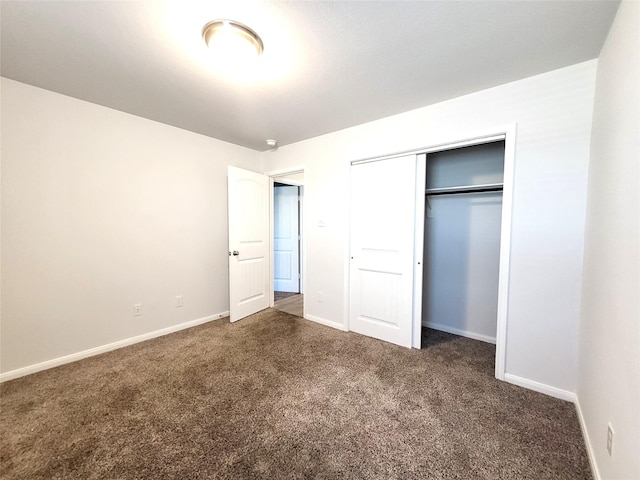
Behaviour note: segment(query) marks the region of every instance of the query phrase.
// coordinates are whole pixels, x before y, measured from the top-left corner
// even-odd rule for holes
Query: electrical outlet
[[[611,423],[609,421],[607,431],[607,450],[609,454],[610,457],[612,457],[613,444],[614,436],[614,431]]]
[[[135,304],[133,307],[133,315],[136,316],[141,316],[142,314],[142,310],[141,312],[142,305],[140,304]]]
[[[317,294],[317,302],[324,302],[324,292],[322,291],[318,291]]]
[[[183,306],[183,296],[181,295],[179,295],[175,297],[175,301],[176,301],[175,305],[177,308]]]

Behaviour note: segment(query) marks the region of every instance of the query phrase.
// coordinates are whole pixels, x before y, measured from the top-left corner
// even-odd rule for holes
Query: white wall
[[[231,164],[260,171],[258,152],[2,78],[2,285],[1,372],[7,372],[150,332],[226,312],[229,308],[227,263],[226,164]],[[133,318],[132,305],[141,303],[143,316]],[[175,295],[183,295],[184,307],[175,308]]]
[[[640,33],[640,4],[636,2],[622,2],[599,59],[591,148],[586,229],[578,381],[578,400],[592,456],[601,479],[640,479],[640,251],[639,223],[640,219]],[[613,456],[609,457],[606,448],[607,422],[612,422],[615,431]]]
[[[287,146],[262,154],[265,171],[304,166],[307,210],[307,277],[305,307],[307,317],[346,328],[349,220],[347,210],[350,161],[453,141],[493,127],[517,123],[516,155],[510,292],[506,366],[513,382],[519,377],[551,387],[551,393],[566,396],[575,391],[578,323],[581,282],[586,184],[593,99],[597,61],[593,60],[573,66]]]

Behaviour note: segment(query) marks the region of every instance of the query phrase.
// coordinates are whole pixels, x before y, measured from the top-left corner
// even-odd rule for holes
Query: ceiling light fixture
[[[250,28],[238,22],[231,20],[215,20],[208,23],[203,27],[202,34],[204,41],[216,56],[236,62],[239,60],[247,59],[260,56],[264,49],[263,43],[257,33]]]

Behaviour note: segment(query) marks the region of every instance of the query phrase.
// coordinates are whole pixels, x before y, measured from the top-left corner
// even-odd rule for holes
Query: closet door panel
[[[350,327],[352,331],[400,345],[410,347],[412,332],[413,270],[415,191],[416,155],[354,165],[351,170]]]

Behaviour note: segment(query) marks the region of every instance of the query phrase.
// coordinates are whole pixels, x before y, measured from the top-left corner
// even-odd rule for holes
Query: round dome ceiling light
[[[230,59],[236,61],[239,59],[257,57],[262,54],[264,47],[263,43],[257,33],[250,28],[238,22],[231,20],[215,20],[208,23],[203,27],[202,34],[204,41],[213,53],[217,56]]]

